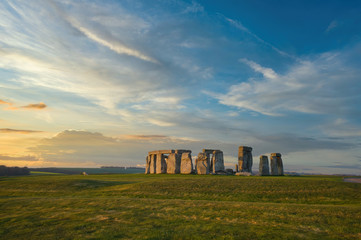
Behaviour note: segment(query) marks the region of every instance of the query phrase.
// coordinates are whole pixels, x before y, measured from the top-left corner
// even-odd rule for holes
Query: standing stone
[[[176,174],[177,157],[178,154],[174,153],[170,153],[172,154],[169,154],[167,162],[167,173],[170,174]]]
[[[181,166],[182,156],[183,151],[177,151],[176,154],[176,163],[175,170],[176,174],[179,174],[181,170]]]
[[[259,169],[259,174],[262,176],[266,176],[270,175],[269,170],[269,161],[267,156],[263,155],[260,156]]]
[[[150,172],[150,157],[149,154],[146,158],[146,163],[145,174],[149,174]]]
[[[276,176],[280,175],[279,174],[278,170],[277,157],[277,153],[271,153],[271,157],[270,155],[271,161],[271,175]]]
[[[197,173],[202,175],[209,174],[209,168],[208,164],[209,160],[206,153],[199,153],[197,158],[196,160],[197,170],[196,168]]]
[[[192,158],[191,157],[191,152],[183,152],[181,156],[181,160],[180,173],[183,174],[191,174],[193,170]]]
[[[252,173],[253,158],[252,155],[252,148],[250,147],[245,146],[241,146],[239,147],[238,158],[238,167],[239,167],[238,171],[243,172],[247,172]]]
[[[156,156],[156,174],[162,174],[167,172],[167,168],[165,158],[163,154],[159,153]]]
[[[283,162],[281,156],[281,154],[279,153],[271,153],[271,157],[276,163],[277,173],[276,175],[282,176],[284,175]],[[272,165],[272,162],[271,163]]]
[[[149,155],[150,161],[149,159],[150,163],[150,174],[155,174],[156,172],[156,155],[152,154]]]
[[[223,152],[218,150],[214,150],[216,151],[213,151],[212,164],[212,172],[215,173],[219,172],[220,171],[225,171],[224,163]]]
[[[202,149],[202,151],[205,155],[206,153],[207,159],[207,164],[209,173],[210,171],[211,173],[213,168],[211,159],[210,154],[213,154],[214,150],[212,149]]]

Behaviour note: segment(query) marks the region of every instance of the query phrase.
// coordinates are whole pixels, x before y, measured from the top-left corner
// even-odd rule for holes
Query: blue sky
[[[282,152],[287,171],[361,174],[361,109],[360,105],[361,73],[361,3],[357,1],[234,1],[72,1],[62,0],[8,1],[0,2],[0,140],[3,147],[0,151],[0,163],[8,165],[45,166],[61,166],[142,165],[148,151],[167,148],[189,148],[195,157],[202,148],[218,148],[224,151],[227,167],[236,164],[238,145],[246,145],[254,147],[255,170],[260,153]]]

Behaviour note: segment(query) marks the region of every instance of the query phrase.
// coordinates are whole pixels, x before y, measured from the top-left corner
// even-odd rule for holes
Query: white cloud
[[[286,56],[290,58],[295,59],[295,57],[279,49],[273,45],[268,42],[267,42],[261,38],[257,35],[252,32],[247,28],[239,21],[229,18],[226,17],[221,14],[218,14],[223,18],[230,24],[236,28],[246,33],[247,33],[259,42],[269,47],[279,54],[283,56]]]
[[[360,85],[358,80],[361,73],[361,70],[348,64],[349,59],[353,57],[357,48],[342,52],[329,53],[322,54],[311,59],[296,62],[288,71],[283,74],[276,74],[272,69],[263,67],[255,62],[243,59],[241,61],[246,63],[255,71],[263,74],[263,78],[251,78],[246,82],[239,83],[231,86],[226,94],[219,94],[213,95],[223,104],[253,111],[272,116],[279,116],[284,114],[289,111],[316,114],[326,114],[339,116],[355,114],[358,110],[356,99],[360,100],[360,96],[354,88]]]
[[[204,7],[200,4],[195,1],[192,1],[191,5],[187,6],[185,10],[184,9],[184,13],[193,13],[202,12],[204,11]]]
[[[327,33],[332,31],[336,28],[339,27],[340,23],[338,21],[334,20],[332,21],[330,22],[332,23],[330,23],[325,31]]]
[[[264,77],[272,79],[276,79],[278,76],[274,71],[273,69],[269,68],[267,68],[263,67],[256,63],[247,59],[244,58],[239,60],[239,61],[245,63],[253,69],[254,71],[262,73]]]
[[[250,33],[250,31],[240,22],[229,18],[222,16],[226,19],[225,20],[238,29],[242,31],[244,31],[248,33]]]
[[[160,63],[156,60],[146,55],[135,49],[130,48],[121,43],[120,42],[119,40],[111,39],[106,39],[102,36],[101,36],[82,26],[80,26],[80,24],[73,20],[70,20],[71,24],[85,35],[90,39],[102,45],[107,47],[113,51],[119,54],[125,54],[131,56],[147,61],[158,64]]]

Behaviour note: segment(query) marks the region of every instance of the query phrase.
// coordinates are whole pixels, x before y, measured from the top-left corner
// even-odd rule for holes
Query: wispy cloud
[[[1,128],[0,131],[0,133],[13,133],[24,134],[39,133],[43,132],[44,131],[28,130],[15,129],[5,128]]]
[[[334,21],[330,21],[332,22],[330,23],[325,31],[327,33],[332,31],[338,27],[339,27],[340,23],[336,20],[332,20]]]
[[[124,54],[138,58],[142,60],[147,61],[158,64],[160,63],[156,60],[146,55],[135,49],[128,47],[123,44],[118,40],[114,39],[109,33],[108,39],[100,35],[95,33],[88,29],[84,27],[80,26],[80,24],[73,20],[71,22],[72,26],[73,26],[85,35],[90,39],[106,47],[119,54]]]
[[[244,63],[251,67],[254,71],[262,73],[264,77],[271,79],[276,79],[278,76],[273,69],[269,68],[263,67],[260,65],[254,62],[244,58],[242,59],[239,60],[239,61]]]
[[[184,9],[184,13],[193,13],[202,12],[204,11],[204,7],[202,5],[195,1],[192,1],[191,5],[187,6],[185,10]]]
[[[40,103],[36,104],[29,104],[25,106],[21,106],[20,108],[31,109],[43,109],[47,107],[47,105],[43,103]]]
[[[291,58],[296,59],[295,57],[283,51],[266,41],[261,38],[257,35],[255,34],[242,24],[240,21],[229,18],[221,14],[217,14],[219,15],[223,18],[230,24],[236,28],[242,31],[247,33],[259,42],[269,47],[275,51],[276,52],[283,56],[286,56]]]
[[[4,101],[2,100],[0,100],[0,104],[8,105],[8,107],[4,109],[7,110],[11,110],[28,109],[37,109],[35,110],[43,109],[47,107],[47,105],[41,102],[42,103],[30,104],[23,106],[18,107],[14,106],[13,107],[13,103]]]
[[[35,156],[30,155],[24,156],[9,156],[0,154],[0,160],[5,161],[10,161],[8,160],[13,161],[39,161],[39,159]]]
[[[240,30],[248,33],[254,35],[247,29],[249,28],[247,28],[239,21],[228,18],[220,14],[218,15],[220,15],[229,23],[235,27],[236,28]],[[255,34],[254,36],[256,36],[258,38]]]
[[[125,137],[123,138],[130,139],[147,140],[162,140],[169,139],[169,137],[164,135],[126,135],[122,137]]]
[[[12,105],[12,103],[1,100],[0,99],[0,104]]]
[[[361,73],[359,68],[347,65],[348,59],[353,58],[355,50],[361,47],[356,45],[355,49],[351,49],[347,51],[325,53],[318,56],[313,59],[309,59],[297,62],[284,74],[278,74],[270,68],[266,68],[252,61],[246,60],[240,60],[251,67],[254,71],[262,73],[265,78],[252,78],[248,81],[237,84],[231,86],[226,94],[212,95],[219,99],[220,103],[230,106],[234,106],[272,116],[279,116],[288,111],[315,114],[327,114],[339,116],[349,115],[350,116],[360,116],[360,112],[359,107],[354,103],[360,101],[360,96],[355,90],[355,86],[359,86],[358,77]]]

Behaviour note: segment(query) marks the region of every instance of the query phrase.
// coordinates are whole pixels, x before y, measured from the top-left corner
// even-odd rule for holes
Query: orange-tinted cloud
[[[0,133],[16,133],[23,134],[38,133],[42,132],[43,131],[27,130],[12,129],[6,128],[1,128],[0,131]]]
[[[13,103],[1,100],[0,99],[0,104],[8,105],[9,106],[4,109],[7,110],[19,110],[20,108],[29,109],[33,109],[38,110],[43,109],[47,107],[47,105],[41,102],[39,103],[34,104],[30,104],[23,106],[18,107],[14,106],[13,107]]]
[[[0,104],[3,104],[12,105],[12,103],[1,100],[0,99]]]
[[[9,107],[5,108],[5,110],[17,110],[20,108],[16,107],[10,105]]]
[[[43,109],[47,107],[47,105],[41,102],[42,103],[34,104],[29,104],[25,106],[21,106],[20,108],[33,109]]]

